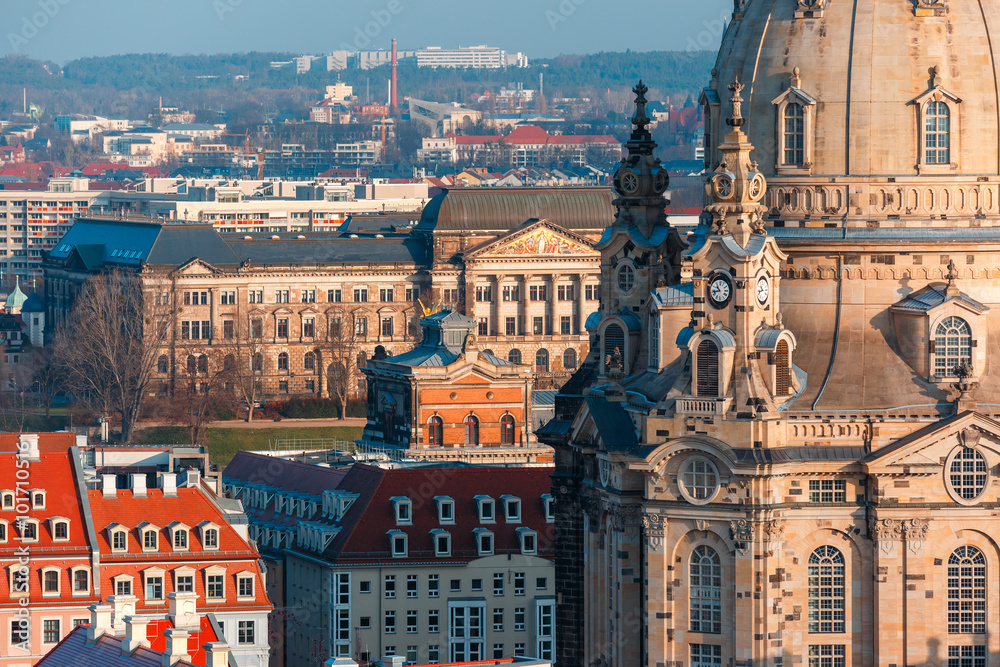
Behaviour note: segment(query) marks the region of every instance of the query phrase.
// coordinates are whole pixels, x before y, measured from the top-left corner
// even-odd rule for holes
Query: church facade
[[[996,313],[1000,289],[1000,240],[995,197],[1000,178],[995,46],[986,37],[1000,26],[1000,13],[979,3],[869,0],[854,3],[739,0],[703,102],[707,114],[706,205],[699,228],[681,238],[658,214],[666,188],[653,157],[643,86],[637,86],[635,129],[615,180],[617,217],[596,247],[602,253],[602,301],[586,321],[592,350],[556,399],[556,417],[536,433],[555,450],[558,665],[739,666],[759,665],[984,667],[1000,662],[1000,519],[1000,351]]]

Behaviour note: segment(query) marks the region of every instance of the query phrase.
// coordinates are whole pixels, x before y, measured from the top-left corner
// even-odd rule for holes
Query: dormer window
[[[521,502],[519,498],[509,495],[505,495],[500,498],[503,504],[505,515],[505,521],[509,523],[519,523],[521,520]]]
[[[495,514],[494,501],[490,496],[478,495],[474,497],[477,502],[479,514],[479,521],[482,523],[495,523]]]
[[[407,534],[397,529],[389,530],[387,534],[390,540],[390,549],[392,557],[397,558],[406,557],[408,552],[407,545]]]
[[[924,133],[925,159],[925,164],[950,164],[950,111],[948,105],[944,102],[931,101],[927,105],[925,112],[925,129]]]
[[[442,529],[432,529],[431,534],[434,542],[435,556],[451,556],[451,537],[449,532]]]
[[[187,551],[189,548],[189,527],[178,522],[174,522],[169,527],[171,534],[171,543],[174,551]]]
[[[545,518],[548,523],[553,523],[555,519],[554,510],[555,512],[554,499],[551,494],[543,494],[541,498],[543,502]]]
[[[519,538],[521,553],[527,555],[532,555],[537,553],[537,547],[536,532],[527,528],[518,528],[517,533]]]
[[[53,517],[49,519],[50,523],[50,529],[53,541],[69,541],[69,523],[68,519],[61,517]]]
[[[158,530],[148,524],[144,526],[140,526],[140,534],[142,546],[142,550],[145,552],[158,550]]]
[[[434,499],[437,506],[439,523],[446,524],[455,524],[454,501],[450,496],[436,496]]]
[[[83,565],[70,567],[71,572],[72,586],[72,594],[75,596],[84,596],[90,593],[90,572],[87,566]]]
[[[6,543],[8,540],[8,529],[9,525],[7,520],[0,520],[0,543]]]
[[[494,536],[491,530],[483,528],[476,528],[474,531],[476,537],[478,556],[486,556],[493,555],[494,551]]]
[[[60,593],[60,572],[59,568],[52,566],[42,568],[42,590],[43,596],[50,597],[57,597]]]
[[[128,547],[128,542],[127,538],[128,532],[125,527],[118,524],[111,524],[108,528],[112,550],[114,552],[126,552]]]
[[[3,491],[0,495],[0,507],[4,510],[13,510],[15,507],[15,495],[13,491]]]
[[[956,368],[967,363],[971,363],[972,357],[972,340],[971,329],[967,321],[961,318],[952,316],[944,319],[935,327],[934,336],[934,367],[935,375],[940,378],[956,376]]]
[[[32,509],[45,509],[46,492],[42,490],[36,490],[31,492]]]
[[[203,550],[215,550],[219,549],[219,527],[213,523],[205,521],[200,524],[202,546]]]
[[[24,519],[19,521],[20,541],[38,541],[38,521],[34,519]]]
[[[408,525],[412,523],[411,509],[412,509],[411,501],[406,496],[395,496],[390,499],[394,507],[395,518],[397,525]]]

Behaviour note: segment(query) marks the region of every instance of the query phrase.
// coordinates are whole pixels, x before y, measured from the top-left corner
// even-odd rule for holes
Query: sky
[[[645,0],[639,13],[628,10],[631,3],[609,0],[0,0],[1,55],[21,53],[33,58],[63,63],[80,57],[140,53],[203,54],[260,51],[275,51],[321,55],[337,49],[358,50],[388,48],[394,36],[400,49],[410,50],[430,46],[454,47],[485,44],[534,57],[614,51],[717,49],[732,0]]]

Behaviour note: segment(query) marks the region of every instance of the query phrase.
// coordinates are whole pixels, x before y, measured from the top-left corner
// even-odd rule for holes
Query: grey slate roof
[[[635,428],[622,403],[608,402],[604,396],[586,396],[586,401],[598,432],[601,434],[605,448],[611,450],[632,448],[638,444]]]
[[[937,307],[946,301],[953,299],[958,301],[981,314],[989,310],[987,306],[962,293],[955,297],[948,297],[946,293],[947,285],[929,285],[908,295],[891,307],[894,312],[925,313]]]
[[[285,239],[279,240],[261,239],[247,240],[227,238],[228,245],[241,261],[248,259],[255,264],[313,264],[342,263],[346,264],[385,263],[411,264],[415,266],[424,266],[430,263],[430,255],[427,245],[422,240],[408,237],[372,238],[353,238],[342,236],[337,238],[314,239],[310,237],[303,239]]]
[[[674,286],[662,287],[655,290],[653,295],[658,305],[667,306],[689,306],[693,304],[693,283],[689,282]]]
[[[46,655],[36,663],[36,667],[113,667],[117,665],[133,667],[161,667],[164,654],[145,647],[139,647],[129,656],[122,656],[122,643],[124,638],[104,635],[98,638],[93,645],[86,644],[88,626],[77,626]],[[193,667],[193,663],[186,661],[178,661],[173,667]]]
[[[569,187],[569,188],[466,188],[444,189],[425,206],[416,230],[428,232],[453,231],[506,231],[514,229],[528,221],[546,219],[566,229],[592,232],[605,229],[614,219],[615,213],[610,188]]]

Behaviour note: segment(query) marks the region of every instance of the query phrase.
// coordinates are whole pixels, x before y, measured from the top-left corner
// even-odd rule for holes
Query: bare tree
[[[37,393],[40,404],[44,409],[46,419],[50,418],[52,404],[57,393],[63,390],[67,379],[65,369],[59,362],[59,353],[52,345],[47,347],[36,347],[32,349],[33,377],[33,388]]]
[[[358,380],[363,376],[357,364],[359,355],[367,339],[369,323],[365,312],[357,308],[335,308],[327,311],[326,336],[319,346],[325,363],[329,366],[328,379],[328,390],[330,397],[336,400],[340,407],[340,419],[346,419],[347,399],[357,392]]]
[[[174,312],[163,294],[167,291],[154,281],[144,287],[142,276],[117,270],[92,276],[85,284],[57,337],[57,345],[71,385],[79,397],[87,399],[104,415],[115,414],[121,421],[121,442],[130,443],[140,413],[146,389],[155,370],[160,349],[167,343],[174,325]]]
[[[224,338],[225,350],[222,361],[222,377],[227,387],[238,397],[244,401],[247,407],[247,423],[253,420],[253,411],[263,392],[262,384],[264,372],[264,326],[265,320],[262,313],[252,313],[248,316],[238,316],[233,322],[233,331],[232,338]]]
[[[225,356],[220,351],[207,348],[189,349],[184,370],[180,375],[172,396],[166,404],[165,417],[170,421],[187,429],[190,435],[190,444],[194,446],[203,443],[209,424],[219,407],[232,397],[230,393],[224,391],[227,380],[227,372],[225,368]]]

